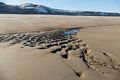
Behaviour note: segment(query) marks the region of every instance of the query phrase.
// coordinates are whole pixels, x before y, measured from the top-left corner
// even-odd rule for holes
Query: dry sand
[[[1,42],[0,45],[0,80],[120,80],[120,53],[119,55],[120,49],[120,40],[119,36],[120,32],[120,17],[101,17],[89,16],[91,17],[85,16],[64,16],[42,15],[19,15],[5,14],[7,15],[1,14],[0,17],[0,36],[2,36],[5,34],[9,35],[10,37],[14,35],[10,33],[25,34],[32,34],[38,32],[43,32],[55,30],[59,30],[69,28],[80,28],[80,33],[79,31],[77,35],[74,36],[78,39],[71,42],[70,42],[66,44],[67,46],[72,45],[72,47],[76,45],[77,40],[81,39],[84,40],[77,43],[78,44],[79,44],[80,48],[76,50],[70,50],[68,53],[68,58],[66,59],[60,56],[64,53],[64,49],[54,54],[49,52],[52,47],[56,48],[61,46],[63,45],[53,46],[51,47],[51,48],[43,49],[38,49],[38,47],[33,47],[25,46],[21,43],[17,44],[10,44],[7,42]]]

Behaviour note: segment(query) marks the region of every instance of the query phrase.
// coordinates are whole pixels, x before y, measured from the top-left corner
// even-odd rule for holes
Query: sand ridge
[[[92,51],[89,47],[88,44],[85,43],[84,40],[79,40],[81,39],[77,38],[77,34],[69,35],[61,34],[65,31],[61,30],[63,31],[56,31],[41,33],[27,33],[15,34],[1,35],[0,38],[0,42],[2,43],[6,43],[14,47],[16,45],[20,45],[20,46],[22,47],[19,47],[24,49],[25,47],[24,46],[28,47],[27,46],[32,48],[41,50],[46,51],[48,51],[49,55],[54,54],[60,57],[60,62],[62,62],[62,64],[72,71],[75,76],[76,74],[76,78],[83,78],[84,79],[83,75],[85,75],[89,72],[85,73],[83,73],[87,70],[90,70],[103,76],[107,78],[105,75],[109,73],[107,71],[109,71],[113,73],[115,71],[120,71],[120,66],[117,64],[115,62],[108,54],[104,52],[99,55],[102,55],[105,59],[106,57],[106,61],[104,62],[101,61],[101,57],[100,56],[97,60]],[[56,34],[57,36],[53,35]],[[21,45],[25,45],[23,46],[21,46]],[[103,69],[106,69],[106,72],[105,70]],[[43,38],[45,39],[42,39]]]

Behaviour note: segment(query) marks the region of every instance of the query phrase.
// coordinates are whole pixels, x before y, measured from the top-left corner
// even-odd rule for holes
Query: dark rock
[[[52,44],[47,44],[47,48],[49,48],[53,46]]]
[[[55,48],[50,51],[52,53],[56,53],[57,51],[57,49]]]
[[[68,54],[63,54],[65,55],[61,55],[63,58],[68,59]]]
[[[61,45],[61,48],[66,48],[68,46],[64,45]]]

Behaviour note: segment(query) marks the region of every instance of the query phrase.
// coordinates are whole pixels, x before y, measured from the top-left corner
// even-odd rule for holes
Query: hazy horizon
[[[69,10],[84,11],[94,11],[109,12],[115,12],[120,13],[120,7],[119,3],[120,5],[120,0],[103,0],[105,1],[101,0],[102,1],[98,0],[91,1],[89,0],[75,0],[77,1],[69,0],[63,0],[65,1],[61,0],[0,0],[0,2],[3,2],[7,4],[17,5],[25,3],[29,3],[40,4],[50,7],[55,8]]]

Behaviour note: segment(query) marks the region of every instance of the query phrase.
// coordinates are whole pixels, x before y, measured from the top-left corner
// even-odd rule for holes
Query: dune
[[[120,80],[119,76],[120,74],[120,53],[119,55],[120,49],[119,50],[120,44],[120,37],[119,39],[120,30],[119,32],[120,26],[120,17],[109,17],[87,16],[78,16],[44,15],[26,15],[4,14],[0,14],[0,80]]]

